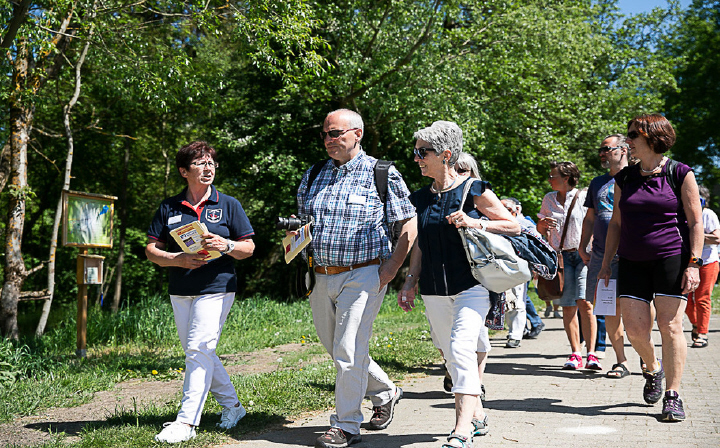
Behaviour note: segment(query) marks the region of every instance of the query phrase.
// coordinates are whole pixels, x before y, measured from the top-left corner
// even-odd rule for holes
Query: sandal
[[[620,363],[616,363],[618,364],[613,365],[611,370],[609,370],[606,374],[608,378],[621,379],[631,374],[625,365]]]
[[[441,448],[472,448],[473,444],[472,438],[463,436],[457,434],[456,435],[454,429],[447,438],[447,443],[443,444]]]
[[[488,423],[488,416],[487,413],[482,420],[474,418],[472,420],[472,424],[474,428],[473,432],[473,436],[481,436],[485,435],[489,432]]]
[[[698,337],[694,339],[694,341],[691,346],[693,348],[702,348],[707,347],[709,342],[708,341],[707,337],[703,337],[703,335],[698,335]]]

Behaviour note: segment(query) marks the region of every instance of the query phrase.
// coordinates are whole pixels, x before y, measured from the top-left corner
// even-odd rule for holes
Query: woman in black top
[[[484,321],[490,307],[489,292],[473,277],[458,230],[462,226],[481,228],[489,232],[516,235],[520,233],[520,226],[491,190],[489,183],[458,174],[454,166],[462,150],[462,131],[454,122],[439,121],[415,133],[415,160],[424,176],[433,178],[432,184],[413,193],[410,198],[417,210],[418,222],[418,236],[412,250],[409,273],[398,298],[399,305],[406,311],[412,309],[419,285],[426,308],[426,313],[434,335],[435,343],[447,359],[454,386],[456,413],[455,426],[443,447],[452,448],[471,447],[473,436],[487,434],[487,419],[480,398],[483,366],[490,346]],[[464,186],[467,181],[474,181],[463,209],[459,211]]]

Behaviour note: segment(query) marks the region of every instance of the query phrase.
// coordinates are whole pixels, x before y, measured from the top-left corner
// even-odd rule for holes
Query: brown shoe
[[[403,392],[400,387],[396,387],[396,394],[389,402],[383,405],[373,407],[373,414],[369,422],[369,429],[380,430],[387,428],[392,421],[395,404],[403,397]]]
[[[323,435],[316,439],[315,448],[344,448],[354,443],[358,443],[362,440],[360,434],[353,434],[346,432],[339,428],[333,427],[326,431]]]

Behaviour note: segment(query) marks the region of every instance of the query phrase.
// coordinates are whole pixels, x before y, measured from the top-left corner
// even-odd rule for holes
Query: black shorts
[[[687,299],[687,295],[682,294],[682,279],[690,258],[689,254],[682,254],[665,258],[648,261],[633,261],[620,257],[619,262],[618,285],[618,297],[626,297],[640,300],[650,303],[658,295]]]

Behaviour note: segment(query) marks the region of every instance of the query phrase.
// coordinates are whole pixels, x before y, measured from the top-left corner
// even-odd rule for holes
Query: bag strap
[[[563,250],[563,246],[566,235],[569,222],[569,218],[571,214],[580,192],[580,190],[578,190],[578,191],[571,202],[571,204],[565,218],[564,226],[560,242],[560,246],[559,247],[561,252]]]
[[[459,210],[462,211],[464,207],[464,204],[471,187],[473,183],[477,179],[470,177],[466,183],[463,192],[463,196],[460,205]]]

